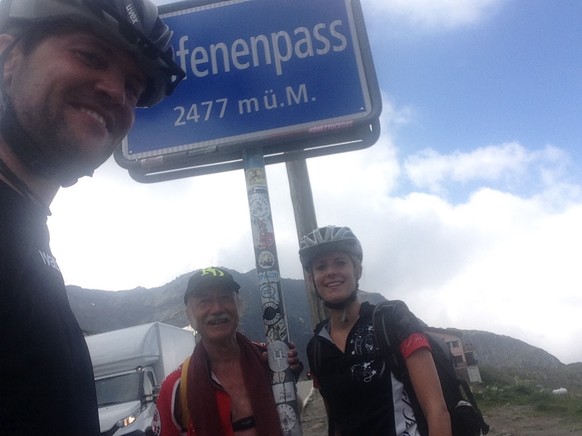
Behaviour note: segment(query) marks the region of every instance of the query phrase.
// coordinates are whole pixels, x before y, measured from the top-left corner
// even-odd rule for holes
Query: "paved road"
[[[299,402],[302,408],[304,408],[311,396],[313,392],[313,385],[311,379],[306,381],[301,381],[296,384],[297,388],[297,394]]]
[[[309,392],[309,396],[305,404],[301,417],[303,436],[328,436],[327,425],[327,420],[324,403],[318,391],[311,389],[310,380],[307,385],[304,385]]]

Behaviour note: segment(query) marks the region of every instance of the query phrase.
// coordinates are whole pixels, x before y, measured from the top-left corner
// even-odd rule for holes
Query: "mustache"
[[[208,316],[205,320],[205,324],[213,325],[215,324],[224,323],[230,321],[230,317],[225,313],[216,313],[218,314],[213,314]]]

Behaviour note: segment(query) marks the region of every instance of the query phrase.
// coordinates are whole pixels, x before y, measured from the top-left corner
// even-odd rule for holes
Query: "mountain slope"
[[[82,329],[89,334],[97,333],[157,321],[180,327],[188,325],[184,310],[183,295],[192,272],[178,277],[164,286],[149,289],[141,288],[116,292],[84,289],[76,286],[67,286],[70,303]],[[462,334],[464,342],[473,346],[480,364],[496,367],[529,368],[559,368],[565,366],[559,360],[545,351],[513,338],[482,331],[451,329]],[[306,362],[305,349],[312,332],[309,306],[303,280],[281,279],[290,338],[297,346],[302,360]],[[258,278],[255,270],[242,274],[236,271],[229,270],[241,287],[241,296],[246,305],[241,320],[240,330],[253,340],[264,341],[264,331],[260,298],[258,291]],[[374,303],[383,300],[382,295],[375,293],[368,293],[361,291],[361,299]]]

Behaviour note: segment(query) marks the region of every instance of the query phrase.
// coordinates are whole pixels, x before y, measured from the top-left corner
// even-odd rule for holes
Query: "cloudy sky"
[[[517,338],[550,352],[565,363],[582,361],[582,266],[582,25],[582,3],[578,0],[361,0],[383,99],[381,139],[369,149],[307,160],[319,225],[350,225],[364,245],[364,274],[360,288],[405,300],[417,315],[433,326],[484,330]],[[245,273],[255,266],[243,170],[155,184],[138,184],[111,159],[90,178],[60,192],[53,203],[51,219],[52,246],[67,283],[93,289],[118,290],[160,286],[185,273],[210,265],[222,265]],[[285,166],[281,164],[266,167],[282,277],[301,278],[296,233]]]

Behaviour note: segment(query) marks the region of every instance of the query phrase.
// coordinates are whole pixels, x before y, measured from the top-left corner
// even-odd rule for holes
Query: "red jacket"
[[[156,403],[156,407],[152,424],[153,433],[159,436],[195,436],[196,434],[190,422],[187,431],[183,429],[179,419],[181,410],[179,390],[182,366],[181,366],[166,377],[161,386],[160,392]],[[221,435],[228,436],[234,435],[231,419],[231,401],[230,397],[214,379],[212,383],[215,388],[215,396],[223,428]]]

